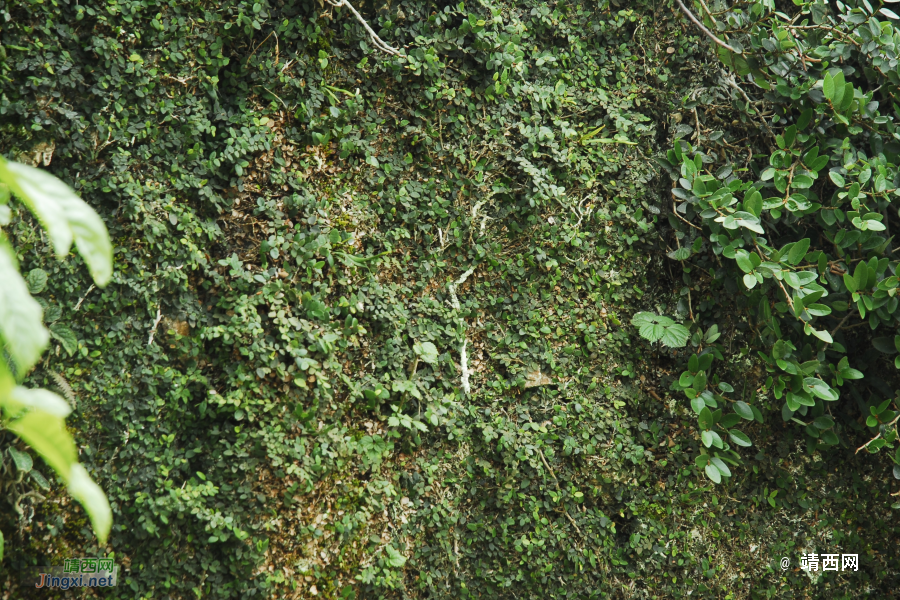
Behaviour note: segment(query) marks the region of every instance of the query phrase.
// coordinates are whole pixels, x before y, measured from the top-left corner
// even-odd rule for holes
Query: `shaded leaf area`
[[[378,53],[352,14],[313,3],[172,4],[123,2],[105,7],[43,4],[5,8],[1,145],[6,155],[28,157],[55,143],[48,169],[73,185],[101,213],[113,240],[116,262],[111,284],[99,292],[79,258],[57,264],[51,244],[14,204],[10,231],[25,274],[41,268],[49,276],[37,299],[58,308],[50,351],[30,379],[51,387],[62,372],[75,396],[80,458],[108,494],[115,516],[108,549],[92,547],[79,509],[27,500],[29,518],[3,522],[7,565],[35,564],[57,548],[83,557],[113,550],[122,568],[114,597],[557,598],[631,594],[673,597],[695,590],[714,598],[734,589],[811,589],[805,574],[782,574],[772,559],[830,536],[861,555],[861,572],[828,584],[829,590],[886,589],[891,571],[883,488],[869,482],[866,462],[846,473],[793,457],[788,442],[769,443],[763,424],[740,425],[755,445],[739,455],[758,468],[733,471],[727,493],[711,489],[695,457],[703,446],[689,401],[666,397],[674,362],[687,355],[647,350],[627,324],[634,311],[675,314],[688,295],[650,253],[668,184],[656,176],[651,157],[664,154],[668,133],[688,123],[670,116],[676,103],[718,65],[675,10],[657,3],[623,6],[528,3],[441,6],[410,1],[358,8],[384,41],[405,51],[400,58]],[[731,472],[723,458],[712,456],[716,474]],[[460,391],[467,372],[472,392]]]

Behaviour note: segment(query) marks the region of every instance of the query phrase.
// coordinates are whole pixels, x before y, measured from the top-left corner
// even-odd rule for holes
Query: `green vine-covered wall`
[[[102,3],[0,2],[0,148],[8,158],[45,167],[75,188],[104,218],[116,250],[113,282],[97,290],[79,256],[58,263],[35,221],[18,211],[7,229],[25,273],[42,268],[50,277],[39,299],[64,328],[30,377],[34,384],[69,392],[80,459],[109,497],[115,519],[107,548],[98,548],[82,509],[69,500],[40,461],[20,482],[9,458],[0,477],[8,492],[0,526],[7,541],[0,586],[23,598],[16,570],[79,556],[112,554],[121,568],[120,584],[104,598],[352,598],[853,597],[863,593],[886,598],[898,576],[897,527],[877,458],[839,454],[807,456],[779,417],[780,404],[758,391],[766,378],[749,352],[740,314],[723,315],[724,372],[767,416],[748,428],[757,445],[739,451],[745,464],[725,487],[713,487],[694,460],[701,445],[690,404],[670,388],[689,352],[653,349],[630,326],[632,312],[648,310],[675,314],[685,286],[703,303],[703,273],[671,272],[657,225],[671,204],[670,183],[657,162],[698,115],[681,107],[687,95],[719,104],[728,133],[756,140],[762,131],[733,104],[741,96],[716,82],[722,63],[671,2],[394,2],[353,5],[397,55],[381,52],[351,11],[321,2],[112,0]],[[835,550],[860,554],[860,571],[816,578],[778,566],[780,557]],[[1,432],[0,445],[26,446]]]

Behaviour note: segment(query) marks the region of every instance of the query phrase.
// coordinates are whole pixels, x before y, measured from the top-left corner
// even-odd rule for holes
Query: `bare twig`
[[[157,315],[149,336],[148,346],[152,344],[155,333],[157,329],[159,323],[162,317],[161,313],[161,309],[162,308],[158,307]]]
[[[876,437],[870,440],[865,444],[860,447],[856,450],[855,454],[859,453],[862,450],[866,448],[873,442],[882,437],[880,432]],[[898,420],[900,420],[900,414],[893,420],[885,426],[889,427],[897,423]]]
[[[692,109],[695,118],[695,122],[696,126],[695,137],[696,141],[699,143],[700,138],[701,130],[698,114],[696,107]]]
[[[848,313],[838,324],[831,332],[830,334],[832,338],[833,338],[837,331],[841,329],[841,328],[844,324],[850,317],[852,313],[849,310]]]
[[[702,228],[695,225],[685,219],[678,214],[677,209],[673,199],[673,214],[679,219],[689,226],[702,232]]]
[[[708,29],[692,14],[682,2],[681,0],[675,0],[681,10],[703,33],[720,46],[734,53],[742,55],[743,53],[737,51],[726,43],[721,40]]]
[[[399,56],[400,54],[399,50],[387,45],[372,29],[359,13],[356,10],[347,0],[337,0],[339,1],[328,0],[329,4],[337,8],[342,6],[346,6],[363,26],[369,34],[376,48],[391,55]]]
[[[471,372],[468,368],[468,362],[466,348],[468,340],[465,337],[460,350],[460,362],[462,374],[461,377],[461,384],[463,389],[466,394],[470,394],[470,384],[469,380]]]
[[[736,82],[736,81],[723,70],[720,70],[720,74],[727,85],[738,91],[747,103],[749,108],[752,105],[758,105],[762,103],[760,101],[752,102],[744,91]],[[757,114],[759,114],[761,122],[770,134],[774,137],[774,133],[769,126],[762,114],[761,115],[757,109]]]
[[[78,311],[83,302],[90,293],[90,292],[96,287],[92,284],[85,293],[84,295],[78,302],[74,308],[74,311]]]
[[[544,465],[553,477],[556,487],[557,491],[561,492],[559,484],[558,479],[546,459],[541,449],[538,447],[538,452]],[[582,533],[573,518],[569,514],[567,510],[563,504],[563,511],[566,516],[572,524],[576,531],[582,536]]]
[[[686,286],[688,291],[688,295],[689,315],[692,322],[696,322],[695,321],[692,309],[692,302],[690,286]],[[679,251],[681,249],[680,242],[677,235],[675,237],[677,248],[678,246]],[[684,268],[684,260],[681,260],[682,267]]]

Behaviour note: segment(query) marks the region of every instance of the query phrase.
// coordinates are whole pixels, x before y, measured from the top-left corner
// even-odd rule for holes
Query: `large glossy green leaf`
[[[661,340],[664,345],[671,348],[679,348],[685,346],[690,336],[689,330],[684,326],[680,324],[674,324],[666,327]]]
[[[112,522],[112,515],[110,506],[105,494],[89,475],[83,465],[77,463],[72,465],[68,479],[68,489],[70,494],[81,503],[90,517],[94,532],[101,544],[105,544]]]
[[[16,385],[15,379],[10,372],[6,363],[4,360],[0,359],[0,408],[4,408],[8,397]]]
[[[29,370],[38,360],[49,340],[49,335],[42,323],[42,308],[30,295],[25,281],[20,275],[12,252],[8,245],[0,241],[0,306],[0,333],[5,341],[7,350],[21,373]]]
[[[73,190],[62,181],[44,171],[25,165],[0,159],[0,179],[9,185],[10,189],[35,215],[47,231],[56,254],[60,259],[68,254],[73,240],[79,252],[84,259],[97,285],[104,286],[110,279],[112,271],[112,249],[106,227],[95,211],[75,194]]]
[[[666,347],[684,347],[691,333],[685,326],[675,323],[671,318],[647,312],[635,313],[631,323],[638,328],[640,335],[651,342],[661,341]]]
[[[39,453],[42,457],[65,481],[68,477],[72,466],[77,462],[77,453],[73,439],[65,427],[63,418],[43,411],[32,410],[6,424],[7,429],[17,434]]]
[[[71,407],[62,397],[48,390],[27,388],[22,386],[17,386],[10,393],[6,408],[11,413],[20,410],[25,409],[42,411],[61,418],[68,416],[71,412]]]

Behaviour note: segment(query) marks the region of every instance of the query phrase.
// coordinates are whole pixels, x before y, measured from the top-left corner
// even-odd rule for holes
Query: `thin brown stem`
[[[833,338],[837,331],[841,329],[841,328],[844,324],[850,317],[852,313],[849,310],[848,313],[830,333],[831,337]]]
[[[734,53],[743,55],[743,53],[737,51],[726,43],[721,40],[705,27],[687,8],[682,2],[681,0],[676,0],[676,2],[683,13],[708,37],[720,46]]]

